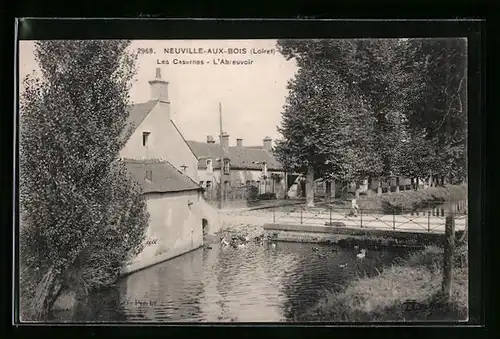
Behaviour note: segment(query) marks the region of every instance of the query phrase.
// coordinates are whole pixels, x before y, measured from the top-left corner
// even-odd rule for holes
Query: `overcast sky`
[[[286,86],[289,79],[293,77],[297,69],[294,61],[286,61],[275,48],[276,40],[135,40],[130,47],[136,50],[142,48],[155,50],[155,54],[140,54],[138,60],[138,73],[131,91],[131,97],[133,102],[143,102],[148,100],[150,95],[148,81],[154,78],[156,68],[161,67],[162,77],[169,82],[169,95],[171,103],[172,118],[187,139],[205,141],[207,133],[215,137],[219,134],[218,103],[222,102],[223,122],[224,131],[230,134],[230,145],[235,145],[235,138],[243,138],[244,145],[260,145],[265,135],[275,139],[279,136],[276,127],[280,123],[282,110],[287,92]],[[28,73],[37,68],[33,53],[34,42],[20,41],[20,74],[21,80]],[[233,60],[252,60],[252,65],[215,65],[219,58]],[[183,60],[202,60],[204,65],[185,65],[173,64],[174,59]],[[227,54],[229,48],[246,49],[247,53],[243,55]],[[274,53],[254,55],[250,53],[252,49],[274,50]],[[203,48],[203,53],[193,54],[186,53],[189,49],[199,51]],[[165,53],[164,49],[175,48],[174,53]],[[168,60],[169,64],[158,64],[158,60]],[[224,48],[224,54],[220,54],[220,48]],[[207,50],[212,48],[212,54]]]

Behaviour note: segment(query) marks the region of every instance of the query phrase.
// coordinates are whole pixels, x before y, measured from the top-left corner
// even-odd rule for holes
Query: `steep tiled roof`
[[[135,130],[144,120],[157,103],[157,100],[152,100],[145,102],[136,104],[129,106],[129,111],[130,109],[128,120],[127,118],[126,126],[122,134],[124,139],[128,139],[132,134]]]
[[[231,162],[231,167],[235,169],[253,169],[257,170],[261,169],[261,163],[266,161],[268,170],[282,170],[282,167],[272,154],[271,154],[262,147],[252,146],[254,147],[239,147],[229,147],[228,154],[226,151],[226,156],[228,156]],[[206,167],[206,159],[209,158],[216,159],[220,158],[221,154],[220,144],[194,141],[187,141],[193,151],[199,160],[199,168],[202,169]],[[220,168],[220,163],[214,160],[213,164],[213,168]]]
[[[124,162],[127,169],[141,186],[144,193],[159,192],[175,192],[195,190],[201,190],[200,186],[185,174],[178,170],[171,164],[167,161],[159,160],[155,159],[151,160],[146,160],[124,159]],[[149,169],[152,172],[151,181],[146,180],[146,173]]]

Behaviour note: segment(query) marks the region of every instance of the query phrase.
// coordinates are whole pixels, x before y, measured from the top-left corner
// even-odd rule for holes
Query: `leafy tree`
[[[83,295],[91,289],[109,285],[115,281],[124,263],[141,251],[149,216],[140,189],[128,174],[118,155],[125,142],[120,136],[125,126],[128,113],[128,92],[135,69],[135,57],[127,52],[128,41],[38,41],[35,46],[35,55],[41,70],[41,76],[30,76],[25,80],[20,109],[20,208],[22,217],[20,231],[21,303],[23,316],[41,318],[46,316],[61,290],[68,287]]]
[[[374,175],[389,175],[392,169],[394,145],[394,141],[398,141],[398,136],[392,134],[399,132],[395,127],[396,121],[390,120],[390,115],[401,108],[401,85],[404,80],[405,74],[400,66],[399,57],[400,44],[398,39],[342,39],[338,40],[318,40],[311,42],[298,43],[295,39],[281,42],[283,53],[288,56],[297,57],[305,54],[312,58],[320,60],[325,60],[329,67],[335,69],[337,76],[346,90],[349,102],[358,106],[358,113],[360,108],[367,113],[366,117],[376,124],[371,126],[375,128],[374,141],[377,149],[383,163],[383,167],[377,167]]]
[[[358,181],[369,175],[379,175],[382,171],[380,154],[377,142],[377,121],[370,111],[370,104],[362,94],[357,81],[350,72],[352,65],[348,62],[354,62],[355,47],[350,40],[285,40],[277,42],[280,52],[288,59],[294,58],[300,68],[295,78],[289,85],[290,93],[283,114],[282,125],[279,130],[283,136],[283,140],[277,143],[276,154],[286,165],[302,173],[314,170],[317,176],[329,179],[333,177],[342,181]],[[312,191],[312,176],[308,180],[310,189],[305,191]],[[313,196],[308,195],[308,205],[312,205]]]
[[[320,68],[324,76],[314,78],[300,89],[295,83],[289,90],[310,104],[306,91],[314,86],[321,89],[325,81],[333,81],[340,90],[335,97],[325,93],[316,95],[322,97],[321,108],[328,106],[328,99],[333,105],[344,107],[333,115],[331,110],[315,108],[319,115],[325,114],[334,117],[335,124],[326,125],[322,118],[317,121],[324,134],[329,129],[331,138],[326,140],[320,136],[314,142],[319,145],[325,140],[321,157],[316,156],[315,166],[320,172],[329,173],[346,180],[360,180],[367,176],[401,176],[427,178],[447,175],[460,180],[465,179],[466,97],[466,41],[458,39],[411,39],[404,41],[400,39],[344,39],[340,40],[283,40],[278,42],[280,52],[288,59],[295,58],[300,69]],[[293,137],[298,144],[294,149],[280,149],[285,153],[294,153],[296,158],[302,159],[300,138],[282,133],[286,141]],[[293,113],[285,111],[283,127],[290,130],[291,125],[286,119],[299,120],[307,117],[295,117]],[[331,166],[321,166],[325,157]],[[303,133],[310,135],[313,130],[303,129]],[[308,115],[307,119],[319,119]]]
[[[451,180],[464,180],[466,176],[466,156],[467,114],[466,93],[467,73],[467,45],[465,39],[410,39],[404,45],[403,66],[408,75],[408,82],[405,88],[405,108],[410,130],[414,132],[414,138],[424,140],[427,148],[422,155],[427,157],[428,161],[420,169],[422,176],[436,176],[447,177]]]
[[[274,152],[287,168],[307,174],[306,185],[306,198],[308,206],[314,206],[314,193],[313,186],[315,177],[320,176],[331,167],[330,162],[336,157],[334,145],[339,144],[332,130],[335,123],[335,118],[348,109],[347,103],[342,94],[343,90],[332,70],[322,64],[322,60],[305,57],[298,60],[300,68],[295,78],[288,85],[290,93],[284,108],[282,124],[279,130],[283,136],[283,140],[278,140]]]

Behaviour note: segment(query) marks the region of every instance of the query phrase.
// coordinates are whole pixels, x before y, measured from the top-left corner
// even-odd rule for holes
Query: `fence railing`
[[[350,207],[324,206],[309,208],[303,205],[297,206],[289,206],[277,207],[272,209],[272,223],[279,223],[341,227],[378,229],[382,230],[403,231],[432,232],[440,233],[444,232],[446,216],[453,215],[455,219],[456,230],[464,230],[467,222],[467,201],[452,202],[454,208],[451,209],[444,206],[438,206],[430,204],[428,207],[422,207],[418,209],[394,209],[391,211],[385,211],[378,209],[354,209]]]

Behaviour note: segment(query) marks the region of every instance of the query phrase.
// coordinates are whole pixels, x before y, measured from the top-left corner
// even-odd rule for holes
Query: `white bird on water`
[[[271,244],[272,248],[276,248],[276,244],[274,243]]]
[[[360,251],[361,252],[356,255],[357,259],[364,259],[366,255],[366,251],[367,250],[363,249]]]
[[[240,248],[244,248],[245,246],[245,244],[238,244],[238,246],[236,247]]]
[[[229,246],[229,244],[225,238],[222,238],[221,243],[223,246]]]

